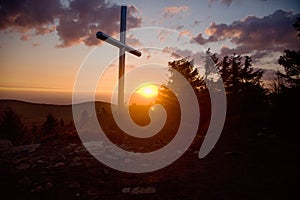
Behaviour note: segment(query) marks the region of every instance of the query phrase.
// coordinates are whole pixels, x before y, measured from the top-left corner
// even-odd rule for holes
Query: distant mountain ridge
[[[16,113],[21,117],[22,122],[26,126],[31,126],[34,122],[38,125],[44,122],[46,118],[46,116],[50,113],[54,115],[58,120],[63,119],[65,123],[69,123],[69,122],[73,121],[72,108],[72,104],[66,105],[45,104],[43,103],[35,103],[17,100],[0,100],[0,115],[7,106],[9,107]],[[102,102],[98,102],[98,100],[95,104],[96,110],[104,107],[106,108],[110,107],[110,103]],[[92,102],[87,102],[83,103],[78,103],[81,104],[94,103]]]

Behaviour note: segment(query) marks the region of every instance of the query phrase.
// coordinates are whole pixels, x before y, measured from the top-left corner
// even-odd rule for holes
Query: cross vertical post
[[[123,77],[125,72],[125,47],[121,47],[120,49],[119,47],[119,72],[118,91],[118,105],[120,109],[123,107],[124,103],[124,86],[125,82]],[[125,46],[126,42],[126,20],[127,8],[126,6],[122,6],[121,8],[121,12],[120,31],[120,42],[124,44]]]
[[[125,6],[121,6],[121,11],[120,32],[120,41],[117,40],[106,34],[102,32],[101,31],[97,32],[96,37],[110,44],[119,48],[119,74],[118,79],[119,77],[118,86],[118,106],[121,110],[124,106],[124,83],[125,81],[123,77],[125,72],[125,53],[126,51],[136,56],[140,57],[142,54],[141,52],[131,47],[126,45],[126,21],[127,7]]]

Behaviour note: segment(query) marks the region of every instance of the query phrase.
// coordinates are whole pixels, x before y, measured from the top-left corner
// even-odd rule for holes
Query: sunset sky
[[[83,62],[95,47],[102,47],[103,43],[95,37],[96,32],[100,30],[115,37],[119,33],[120,5],[128,5],[127,24],[127,29],[151,27],[167,28],[178,32],[179,36],[191,38],[198,42],[205,49],[209,48],[221,56],[235,53],[252,56],[254,67],[277,70],[281,67],[276,62],[285,49],[299,49],[300,42],[292,25],[300,14],[300,1],[296,0],[195,0],[191,1],[175,0],[154,1],[122,0],[107,1],[101,0],[0,0],[0,99],[16,99],[37,102],[61,104],[71,103],[71,97],[76,75]],[[170,48],[167,44],[161,48],[168,49],[168,56],[158,52],[144,51],[142,57],[127,56],[127,63],[126,70],[130,70],[144,64],[151,57],[155,57],[166,65],[173,58],[172,53],[184,56],[190,55],[196,56],[198,52],[192,47],[188,48]],[[112,63],[103,80],[102,84],[99,88],[101,100],[107,100],[117,76],[117,63]],[[147,43],[149,37],[157,37],[158,43],[164,40],[162,32],[157,32],[157,35],[142,36],[137,39],[128,33],[127,42],[134,47]],[[104,55],[99,55],[99,67],[101,63]],[[119,53],[115,47],[111,47],[112,52]]]

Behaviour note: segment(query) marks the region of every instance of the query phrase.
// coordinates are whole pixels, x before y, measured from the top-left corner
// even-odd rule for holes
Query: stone
[[[56,167],[60,167],[65,166],[65,163],[63,162],[59,162],[54,165],[55,169]]]
[[[20,170],[24,170],[30,168],[30,165],[26,163],[22,163],[18,165],[17,164],[16,169]]]
[[[79,182],[77,181],[75,181],[68,185],[69,188],[74,189],[79,189],[81,186]]]
[[[25,158],[15,159],[10,161],[11,164],[16,165],[17,165],[23,162],[24,161],[28,160],[28,157],[23,157]]]
[[[136,187],[132,189],[130,187],[126,187],[122,189],[122,193],[127,194],[128,194],[128,193],[133,195],[146,194],[151,194],[156,193],[156,189],[153,187],[149,187],[143,188],[145,187],[138,187],[140,186]]]
[[[47,182],[45,186],[46,189],[49,189],[53,187],[53,184],[51,182]]]
[[[38,164],[46,164],[46,162],[40,159],[35,162]]]
[[[71,147],[79,146],[77,144],[73,143],[71,143],[67,144]]]
[[[130,192],[131,191],[130,187],[124,187],[126,188],[122,188],[121,192],[122,190],[122,193],[126,194]]]
[[[228,151],[229,152],[224,152],[224,155],[234,156],[241,155],[241,153],[240,152],[236,152]]]
[[[68,165],[71,167],[77,167],[82,165],[82,163],[73,161],[74,162],[72,162]]]
[[[82,160],[82,158],[80,157],[74,157],[73,160],[74,162],[78,162]]]
[[[43,188],[42,186],[38,186],[33,190],[36,192],[40,192],[44,189]]]
[[[131,194],[144,194],[144,188],[142,187],[136,187],[132,189]]]
[[[11,141],[9,140],[4,139],[0,139],[0,152],[5,151],[9,149],[13,146]]]
[[[31,153],[35,151],[39,146],[40,148],[40,144],[28,144],[30,145],[25,145],[13,147],[9,149],[9,153],[13,153],[11,154],[18,153],[27,152]]]
[[[32,183],[31,179],[28,177],[26,176],[24,177],[18,181],[19,184],[25,186],[26,187],[31,185]]]

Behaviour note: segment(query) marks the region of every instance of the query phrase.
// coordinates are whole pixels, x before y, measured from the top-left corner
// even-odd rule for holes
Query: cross
[[[126,45],[126,21],[127,7],[125,6],[121,6],[121,11],[120,32],[120,41],[117,40],[106,34],[102,32],[101,31],[97,32],[96,36],[97,38],[107,42],[110,44],[119,48],[119,72],[118,93],[118,105],[121,109],[122,108],[124,104],[124,79],[125,78],[121,79],[123,77],[125,70],[125,51],[126,51],[134,55],[139,57],[142,55],[141,52],[131,47]]]

